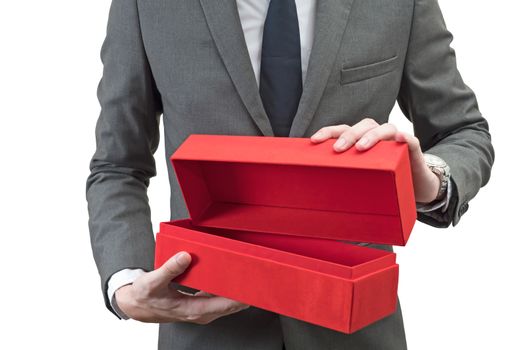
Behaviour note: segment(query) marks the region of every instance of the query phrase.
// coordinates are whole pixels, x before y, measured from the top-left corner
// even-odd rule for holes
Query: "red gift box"
[[[232,299],[267,310],[346,333],[351,333],[395,312],[397,297],[398,267],[394,253],[351,244],[345,241],[405,245],[416,219],[415,203],[407,145],[383,140],[367,152],[358,152],[354,148],[342,153],[333,152],[333,139],[318,145],[305,138],[283,138],[248,136],[192,135],[177,150],[171,158],[191,219],[162,223],[157,237],[155,266],[159,267],[178,251],[185,250],[192,255],[192,266],[175,280],[180,284]]]

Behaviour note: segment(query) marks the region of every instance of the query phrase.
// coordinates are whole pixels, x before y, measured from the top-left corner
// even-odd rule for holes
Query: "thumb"
[[[152,279],[154,280],[154,284],[158,286],[163,285],[167,285],[176,277],[183,273],[187,268],[191,262],[191,257],[189,253],[181,251],[166,261],[161,267],[156,270],[152,272]]]

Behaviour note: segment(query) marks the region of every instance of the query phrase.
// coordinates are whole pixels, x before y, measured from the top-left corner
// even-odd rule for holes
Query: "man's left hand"
[[[436,198],[439,190],[440,184],[439,178],[429,169],[425,162],[419,141],[415,136],[399,131],[393,124],[387,123],[380,125],[374,120],[370,118],[365,118],[353,126],[344,124],[324,127],[311,136],[312,143],[320,143],[330,139],[337,139],[333,146],[335,152],[344,152],[353,146],[359,151],[365,151],[371,148],[381,140],[392,140],[407,143],[409,150],[413,180],[415,196],[416,201],[423,204],[433,202]]]

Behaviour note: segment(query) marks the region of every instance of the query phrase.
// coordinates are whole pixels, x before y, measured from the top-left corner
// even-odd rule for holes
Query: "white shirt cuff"
[[[126,285],[131,284],[139,277],[146,273],[143,269],[123,269],[113,274],[109,280],[108,285],[107,294],[110,301],[110,304],[116,314],[120,317],[125,320],[130,319],[118,306],[115,296],[115,292],[120,288]]]

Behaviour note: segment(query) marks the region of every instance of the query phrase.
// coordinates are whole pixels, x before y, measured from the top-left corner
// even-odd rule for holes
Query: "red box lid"
[[[336,153],[332,147],[335,139],[316,145],[306,138],[292,138],[249,136],[203,135],[193,134],[170,156],[193,224],[198,226],[280,234],[398,245],[405,245],[416,220],[416,212],[409,158],[407,145],[390,141],[382,141],[368,151],[360,152],[354,148],[342,153]]]

